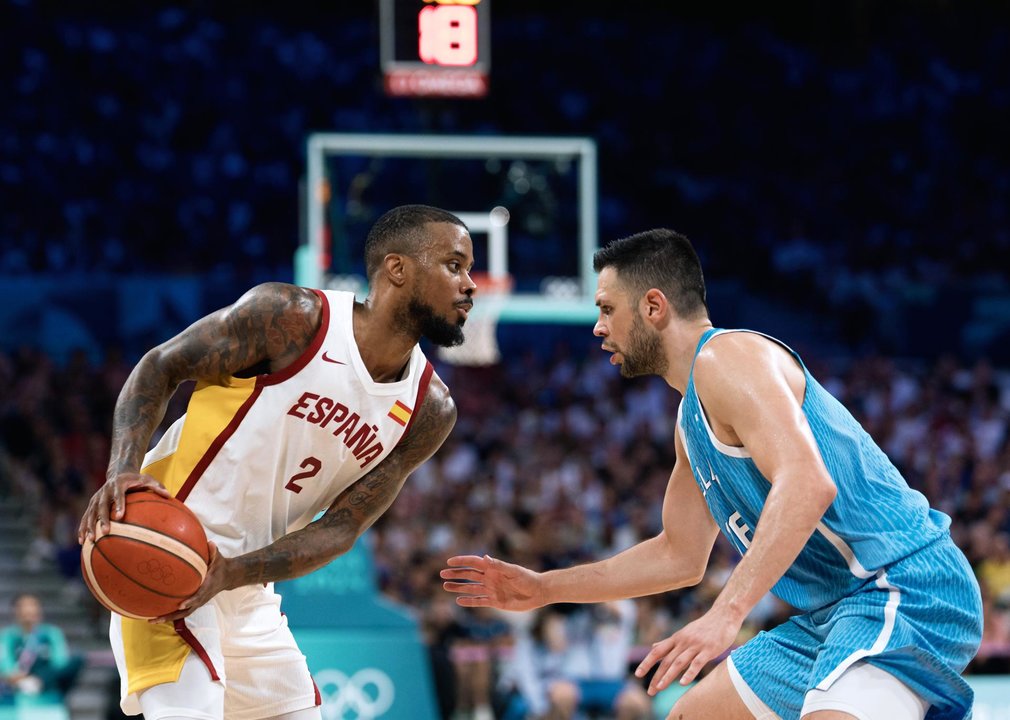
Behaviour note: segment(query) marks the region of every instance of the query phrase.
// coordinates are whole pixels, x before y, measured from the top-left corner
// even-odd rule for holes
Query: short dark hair
[[[596,252],[593,259],[594,270],[598,273],[607,267],[614,267],[623,283],[638,299],[650,289],[655,288],[663,292],[681,317],[689,319],[708,314],[704,281],[699,259],[689,240],[684,236],[669,229],[654,229],[613,241]]]
[[[412,204],[397,207],[383,214],[372,227],[366,239],[364,252],[367,277],[371,278],[380,266],[384,257],[390,253],[400,253],[415,256],[421,248],[426,238],[421,230],[425,224],[434,222],[449,223],[467,229],[463,221],[453,214],[444,210],[426,205]]]

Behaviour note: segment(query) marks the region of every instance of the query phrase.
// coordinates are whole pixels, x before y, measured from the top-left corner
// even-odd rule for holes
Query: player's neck
[[[392,318],[385,317],[367,303],[355,305],[352,322],[354,339],[360,356],[374,382],[395,382],[402,378],[404,369],[409,360],[418,339],[396,331]]]
[[[679,320],[671,324],[668,331],[664,336],[664,345],[669,366],[663,376],[669,385],[684,395],[688,384],[697,345],[703,334],[714,327],[707,317],[694,320]]]

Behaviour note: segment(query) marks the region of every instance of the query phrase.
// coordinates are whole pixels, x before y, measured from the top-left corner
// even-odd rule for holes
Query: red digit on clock
[[[454,5],[437,5],[424,7],[418,15],[419,43],[419,57],[424,63],[453,66],[471,66],[477,61],[477,12],[474,7]]]

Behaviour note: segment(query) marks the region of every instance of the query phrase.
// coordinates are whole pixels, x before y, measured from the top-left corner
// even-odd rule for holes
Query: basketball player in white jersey
[[[94,495],[80,523],[79,540],[108,531],[110,520],[122,519],[126,491],[143,487],[182,500],[201,519],[211,543],[211,561],[203,586],[174,613],[154,623],[113,615],[110,635],[122,681],[122,707],[127,714],[143,713],[147,720],[319,720],[320,697],[281,611],[272,583],[313,572],[349,550],[358,537],[390,506],[409,474],[438,449],[454,425],[457,408],[417,343],[422,336],[439,346],[458,345],[476,287],[468,274],[474,261],[467,227],[450,212],[413,204],[387,212],[370,231],[364,248],[370,295],[360,304],[351,293],[312,290],[273,282],[255,287],[231,306],[207,316],[144,356],[124,385],[114,412],[111,460],[106,484]],[[186,412],[151,451],[147,447],[178,384],[192,378],[198,382]]]
[[[653,230],[616,241],[596,253],[598,319],[594,331],[625,376],[659,374],[683,396],[678,415],[675,462],[663,504],[663,532],[613,557],[591,564],[541,574],[485,556],[455,556],[441,575],[460,605],[524,610],[559,602],[598,602],[657,593],[700,582],[717,534],[721,531],[743,557],[707,613],[653,647],[636,672],[642,677],[656,665],[649,693],[695,680],[703,668],[731,647],[747,615],[769,590],[798,609],[797,616],[739,647],[677,701],[668,717],[680,720],[960,720],[970,716],[973,692],[960,675],[979,647],[982,623],[980,592],[967,560],[949,537],[950,518],[930,507],[925,497],[913,490],[847,410],[816,381],[796,354],[776,340],[752,331],[715,329],[709,319],[700,263],[687,238],[668,230]]]

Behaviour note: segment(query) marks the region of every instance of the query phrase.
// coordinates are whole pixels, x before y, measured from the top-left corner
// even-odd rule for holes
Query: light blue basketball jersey
[[[950,517],[929,507],[926,497],[909,487],[896,468],[849,412],[814,379],[796,353],[778,341],[770,338],[790,352],[804,371],[806,387],[802,408],[829,473],[837,488],[837,496],[794,563],[772,590],[776,596],[805,612],[825,607],[854,592],[884,568],[947,535]],[[741,554],[749,547],[770,487],[745,448],[725,445],[715,437],[695,390],[693,369],[680,408],[678,423],[686,453],[695,478],[720,529]],[[711,329],[699,341],[694,357],[711,338],[722,332],[741,332]]]

